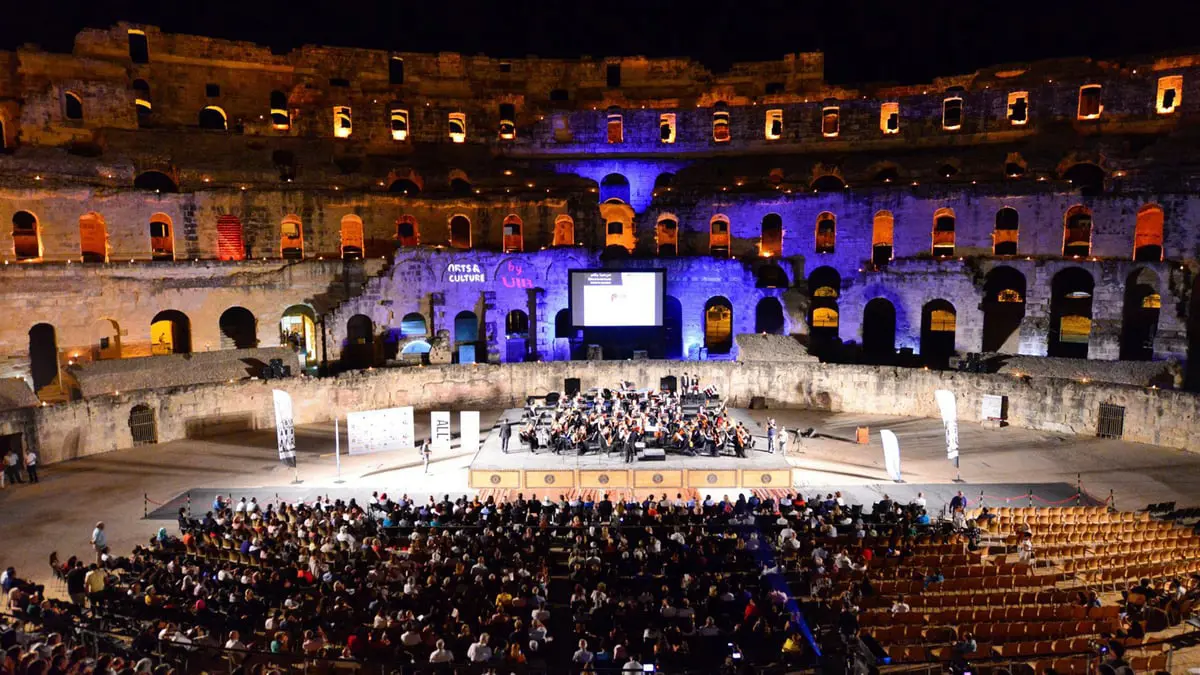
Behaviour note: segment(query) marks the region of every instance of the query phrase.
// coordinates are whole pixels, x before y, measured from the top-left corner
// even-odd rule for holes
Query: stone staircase
[[[36,391],[36,395],[39,400],[46,404],[53,404],[71,401],[71,393],[63,386],[60,375],[53,380]]]

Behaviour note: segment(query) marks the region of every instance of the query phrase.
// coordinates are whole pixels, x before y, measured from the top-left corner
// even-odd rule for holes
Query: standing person
[[[780,427],[778,439],[780,454],[786,457],[787,453],[789,440],[788,437],[788,432],[786,427]]]
[[[511,425],[509,421],[505,420],[502,424],[500,431],[500,435],[502,450],[503,454],[507,454],[509,442],[512,434],[511,429]]]
[[[431,451],[430,442],[427,438],[423,443],[420,451],[422,456],[424,467],[424,473],[428,475],[428,468],[431,456]]]
[[[10,447],[4,457],[4,471],[6,480],[10,484],[22,483],[20,476],[20,456],[15,448]]]
[[[108,551],[107,540],[107,536],[105,530],[105,525],[102,521],[97,523],[91,536],[91,544],[96,553],[96,557],[97,563],[101,562],[102,556]]]
[[[775,444],[776,440],[777,428],[774,418],[768,418],[767,427],[767,436],[768,452],[774,455],[775,449]]]
[[[39,482],[37,471],[37,467],[38,457],[36,451],[32,449],[27,449],[24,454],[24,460],[28,477],[31,484],[35,484]]]

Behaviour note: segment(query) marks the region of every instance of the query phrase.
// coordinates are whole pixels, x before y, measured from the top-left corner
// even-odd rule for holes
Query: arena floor
[[[186,503],[187,494],[194,489],[193,510],[203,512],[216,490],[236,496],[255,495],[262,499],[295,499],[293,494],[367,497],[375,490],[418,496],[467,493],[470,457],[457,448],[434,458],[426,474],[415,451],[342,458],[340,478],[335,461],[333,425],[308,425],[297,429],[300,485],[292,486],[293,472],[277,462],[274,430],[141,447],[43,467],[40,485],[17,485],[0,491],[0,564],[15,566],[23,577],[49,582],[48,554],[56,549],[61,557],[89,554],[88,538],[97,519],[106,521],[111,547],[124,552],[149,538],[160,526],[173,530],[172,522],[142,519],[144,514],[173,503]],[[960,429],[962,488],[972,498],[981,490],[989,496],[1011,498],[1019,506],[1027,488],[1047,502],[1069,497],[1078,480],[1087,493],[1101,500],[1112,494],[1119,509],[1138,509],[1150,502],[1175,501],[1182,505],[1200,505],[1194,487],[1200,484],[1200,454],[1116,441],[1008,428],[997,430],[964,424]],[[795,470],[796,488],[806,494],[843,489],[852,500],[865,500],[886,492],[897,497],[927,486],[931,511],[956,490],[954,466],[945,459],[944,437],[940,420],[793,410],[748,411],[760,422],[770,415],[788,429],[814,427],[821,437],[805,440],[784,459]],[[900,438],[905,486],[887,481],[878,434],[880,428],[891,428]],[[869,445],[854,444],[854,429],[860,425],[872,428]],[[502,411],[482,411],[481,428],[490,430]],[[428,415],[418,415],[418,436],[427,433]]]

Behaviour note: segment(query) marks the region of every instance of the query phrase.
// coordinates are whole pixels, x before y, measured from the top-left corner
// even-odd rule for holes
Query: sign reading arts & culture
[[[452,263],[447,265],[447,283],[483,283],[485,280],[485,275],[482,269],[478,264],[472,263]]]

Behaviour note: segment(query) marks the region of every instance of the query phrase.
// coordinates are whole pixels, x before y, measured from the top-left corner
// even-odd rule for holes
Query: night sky
[[[31,0],[9,8],[0,19],[0,50],[31,42],[53,51],[69,52],[74,34],[83,27],[107,27],[119,20],[156,24],[166,31],[254,41],[281,51],[307,43],[425,52],[454,51],[512,57],[534,54],[546,57],[608,56],[612,55],[691,56],[718,70],[736,61],[776,59],[789,52],[819,50],[826,52],[826,80],[839,83],[878,81],[921,82],[936,76],[967,72],[986,65],[1064,56],[1118,57],[1173,51],[1200,50],[1200,8],[1195,1],[1019,0],[893,0],[886,2],[779,0],[693,0],[685,2],[658,0],[522,0],[481,2],[469,0],[394,0],[387,2],[352,0],[241,0],[75,1]],[[320,7],[319,11],[302,11],[305,5]]]

